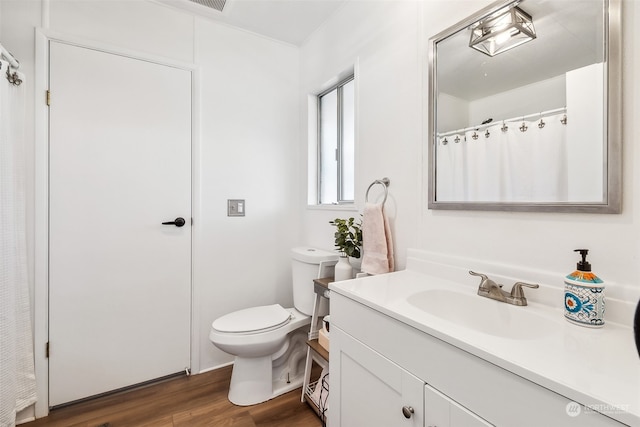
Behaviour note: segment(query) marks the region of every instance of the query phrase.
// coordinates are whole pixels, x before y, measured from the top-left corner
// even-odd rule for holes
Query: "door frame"
[[[34,352],[37,395],[38,399],[35,405],[35,418],[47,416],[49,412],[49,369],[46,349],[49,338],[49,195],[49,111],[46,100],[46,94],[49,87],[49,42],[54,41],[181,69],[191,73],[192,88],[191,93],[192,104],[191,135],[191,213],[192,217],[191,238],[191,307],[190,368],[192,372],[200,372],[200,306],[196,303],[199,299],[198,289],[194,284],[194,254],[198,241],[197,225],[201,210],[200,159],[200,108],[201,76],[200,67],[193,63],[187,63],[99,42],[39,28],[35,32],[35,68],[34,91],[35,131],[34,165],[35,173],[34,222],[34,293],[33,298],[34,310]],[[55,94],[52,94],[52,102],[55,102]]]

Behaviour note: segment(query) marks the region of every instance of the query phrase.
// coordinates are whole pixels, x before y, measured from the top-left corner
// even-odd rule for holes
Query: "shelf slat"
[[[327,415],[323,414],[320,408],[316,402],[311,398],[311,395],[315,389],[315,387],[319,387],[319,380],[309,386],[304,393],[304,399],[321,420]]]
[[[307,394],[305,392],[304,397],[305,400],[318,416],[321,416],[320,411],[318,407],[311,397]]]

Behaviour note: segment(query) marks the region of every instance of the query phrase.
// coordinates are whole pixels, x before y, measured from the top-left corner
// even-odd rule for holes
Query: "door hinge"
[[[49,358],[50,352],[50,347],[49,342],[47,342],[45,348],[45,354],[46,358]]]
[[[51,94],[50,90],[47,90],[46,93],[46,102],[47,106],[50,106],[51,104]]]

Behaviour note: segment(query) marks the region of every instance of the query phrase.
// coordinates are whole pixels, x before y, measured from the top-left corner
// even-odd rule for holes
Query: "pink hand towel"
[[[388,221],[384,213],[383,204],[378,204],[366,203],[364,208],[362,225],[363,241],[363,258],[361,266],[361,271],[370,274],[379,274],[394,271],[393,245],[392,238]]]

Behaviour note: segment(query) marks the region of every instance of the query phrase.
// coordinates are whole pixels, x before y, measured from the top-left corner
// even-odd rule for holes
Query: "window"
[[[318,204],[348,204],[354,202],[355,131],[355,87],[353,75],[318,95]]]

